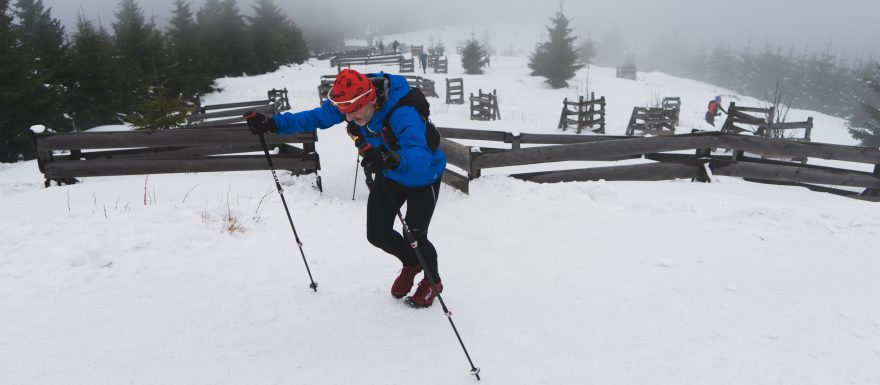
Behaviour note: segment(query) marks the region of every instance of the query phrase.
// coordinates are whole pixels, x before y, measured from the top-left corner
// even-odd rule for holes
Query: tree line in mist
[[[305,62],[310,52],[300,28],[280,11],[273,0],[257,0],[252,16],[244,16],[234,0],[206,0],[200,9],[193,9],[187,1],[177,0],[167,28],[161,32],[151,20],[147,20],[136,0],[120,0],[110,30],[78,14],[75,32],[68,33],[40,0],[0,0],[0,78],[4,82],[0,94],[0,162],[33,156],[26,130],[33,124],[42,124],[61,132],[139,119],[142,110],[158,98],[180,102],[191,100],[194,95],[212,91],[214,78],[258,74],[276,70],[281,65]],[[329,49],[343,45],[341,34],[337,39],[317,41],[315,49]]]
[[[873,147],[880,147],[880,132],[866,136],[864,132],[877,132],[880,122],[876,106],[880,106],[880,95],[877,91],[876,82],[880,77],[877,63],[869,60],[857,60],[850,63],[832,53],[830,45],[823,50],[796,50],[792,47],[787,49],[767,43],[757,49],[750,44],[737,51],[724,44],[720,44],[710,49],[701,48],[689,54],[682,49],[683,43],[673,37],[656,46],[640,57],[628,53],[619,34],[611,33],[598,46],[597,63],[612,66],[635,61],[640,70],[656,70],[717,85],[734,90],[738,93],[766,101],[781,100],[791,108],[814,110],[846,119],[850,122],[852,135],[863,144]]]

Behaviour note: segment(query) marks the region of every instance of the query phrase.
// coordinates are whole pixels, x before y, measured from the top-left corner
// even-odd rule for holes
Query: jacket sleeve
[[[274,115],[273,118],[278,129],[278,134],[290,134],[302,132],[314,132],[317,128],[325,129],[341,122],[344,121],[344,116],[329,100],[325,100],[320,107],[310,110],[293,113],[286,112]]]
[[[400,155],[400,165],[394,171],[400,175],[424,173],[429,167],[432,159],[432,154],[426,142],[425,132],[426,128],[424,123],[414,108],[410,106],[404,106],[395,110],[390,119],[389,124],[398,141],[400,148],[397,153]]]

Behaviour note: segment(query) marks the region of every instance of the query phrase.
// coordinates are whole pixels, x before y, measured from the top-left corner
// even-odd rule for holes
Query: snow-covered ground
[[[87,178],[81,184],[45,189],[34,161],[0,167],[0,384],[460,384],[476,382],[440,307],[412,310],[387,294],[400,264],[366,242],[364,229],[366,191],[360,178],[352,201],[355,152],[341,126],[321,132],[318,148],[322,161],[323,194],[313,188],[313,177],[284,177],[285,194],[319,291],[313,292],[269,171]],[[494,174],[473,181],[468,196],[444,185],[430,233],[439,252],[446,302],[485,384],[880,384],[880,308],[876,305],[880,211],[879,205],[793,187],[767,186],[725,177],[710,185],[685,181],[533,184]],[[682,97],[681,131],[709,128],[701,121],[707,101],[717,94],[752,107],[761,102],[712,86],[659,73],[639,73],[638,82],[614,78],[614,69],[595,67],[581,71],[570,89],[552,90],[528,73],[524,56],[494,56],[486,75],[464,76],[453,46],[471,31],[452,29],[397,36],[402,42],[428,45],[430,38],[442,35],[449,51],[450,75],[429,74],[443,97],[445,77],[464,77],[465,92],[498,89],[502,121],[470,122],[466,106],[432,105],[432,118],[441,126],[554,134],[562,99],[587,88],[608,99],[607,134],[623,134],[633,106],[647,104],[662,96]],[[316,107],[318,76],[334,72],[326,61],[312,61],[262,76],[220,79],[224,91],[207,96],[206,104],[265,97],[266,89],[287,87],[295,110]],[[789,121],[814,116],[813,140],[852,145],[843,120],[808,111],[791,111]],[[529,32],[500,31],[493,36],[523,40],[525,53],[534,43]],[[358,70],[395,72],[396,67],[360,66]]]

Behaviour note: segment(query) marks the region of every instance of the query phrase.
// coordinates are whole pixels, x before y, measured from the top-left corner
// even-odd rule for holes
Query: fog
[[[735,2],[714,2],[706,0],[628,0],[606,1],[589,0],[569,1],[563,3],[564,12],[572,21],[578,36],[599,42],[618,35],[627,49],[644,57],[661,40],[676,39],[689,51],[700,47],[710,49],[721,43],[737,49],[749,44],[758,49],[767,44],[785,49],[824,51],[829,48],[838,57],[870,59],[878,52],[877,38],[880,34],[880,24],[871,19],[880,12],[880,1],[872,0],[801,1],[779,0],[742,0]],[[375,24],[380,32],[389,33],[409,28],[450,24],[470,24],[479,29],[482,24],[503,21],[512,21],[529,25],[548,25],[550,17],[561,7],[558,1],[464,0],[426,1],[396,0],[356,1],[352,0],[275,0],[289,17],[301,25],[326,23],[338,26]],[[109,27],[113,21],[119,0],[44,0],[45,5],[52,8],[52,16],[62,21],[69,32],[73,31],[77,12],[81,9],[87,17]],[[148,17],[153,16],[157,25],[164,28],[175,0],[139,0],[138,4]],[[238,4],[244,15],[250,14],[254,0],[239,0]],[[191,0],[192,7],[198,10],[204,0]]]

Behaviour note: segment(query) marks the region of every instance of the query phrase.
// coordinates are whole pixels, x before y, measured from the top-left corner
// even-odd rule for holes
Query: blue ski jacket
[[[384,176],[404,186],[411,187],[420,187],[430,185],[441,177],[446,165],[446,156],[440,148],[432,152],[428,146],[425,133],[426,129],[424,122],[413,106],[402,106],[395,110],[389,121],[390,129],[396,137],[400,147],[397,151],[400,156],[400,164],[395,170],[383,170]],[[318,128],[325,129],[345,121],[345,116],[329,100],[325,100],[320,107],[295,113],[286,112],[272,116],[280,134],[291,134],[301,132],[314,132]],[[362,136],[374,147],[382,146],[390,151],[389,145],[382,135],[382,127],[386,116],[403,96],[411,89],[403,76],[379,74],[367,74],[368,77],[385,76],[389,77],[389,87],[386,100],[380,109],[375,112],[366,126],[359,126]]]

